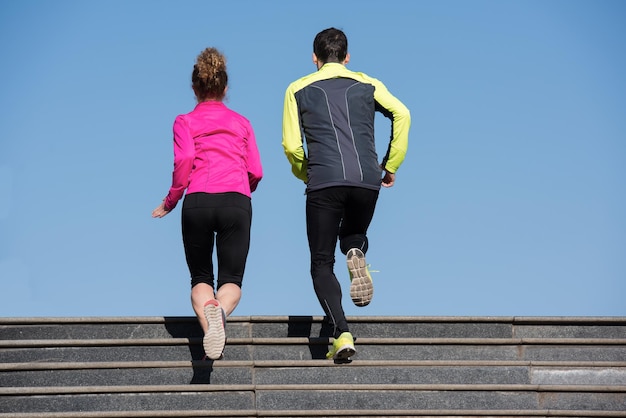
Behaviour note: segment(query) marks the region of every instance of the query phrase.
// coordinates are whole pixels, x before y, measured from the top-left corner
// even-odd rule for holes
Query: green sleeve
[[[307,183],[307,160],[303,145],[303,140],[299,120],[297,105],[292,87],[290,86],[287,90],[285,95],[284,106],[282,130],[282,144],[288,160],[291,165],[293,174],[299,179]]]
[[[385,170],[391,173],[395,173],[403,162],[408,148],[408,136],[411,122],[411,118],[409,110],[402,102],[392,95],[380,81],[374,80],[375,91],[374,98],[381,108],[385,110],[392,121],[392,131],[388,151],[383,162]]]

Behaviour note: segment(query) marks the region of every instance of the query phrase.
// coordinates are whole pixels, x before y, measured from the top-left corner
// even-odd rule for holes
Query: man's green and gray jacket
[[[382,168],[391,173],[395,173],[403,161],[407,151],[410,122],[410,111],[389,92],[382,82],[363,73],[350,71],[341,63],[327,63],[316,72],[301,78],[290,84],[286,91],[284,105],[282,144],[295,176],[307,184],[307,192],[334,186],[354,186],[377,190],[381,187]],[[376,110],[391,120],[391,136],[384,158],[379,162],[375,146],[374,125]],[[302,139],[306,139],[306,152]]]

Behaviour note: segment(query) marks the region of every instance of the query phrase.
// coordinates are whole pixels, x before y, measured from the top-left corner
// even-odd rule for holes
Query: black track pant
[[[339,238],[341,252],[345,255],[350,248],[359,248],[365,253],[369,247],[366,233],[373,216],[379,191],[356,187],[347,187],[341,186],[327,188],[307,193],[306,212],[307,233],[311,257],[311,274],[316,295],[324,311],[334,328],[334,336],[338,337],[341,333],[349,331],[342,305],[342,293],[340,284],[334,273],[335,251],[337,242]]]

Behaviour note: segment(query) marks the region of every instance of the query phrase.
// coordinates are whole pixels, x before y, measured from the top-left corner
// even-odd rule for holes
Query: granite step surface
[[[349,317],[359,354],[348,364],[336,364],[324,356],[332,340],[327,322],[322,317],[290,316],[268,317],[229,317],[224,361],[202,361],[201,331],[194,317],[0,318],[0,418],[56,418],[251,416],[257,417],[390,416],[626,416],[626,318],[556,317]]]

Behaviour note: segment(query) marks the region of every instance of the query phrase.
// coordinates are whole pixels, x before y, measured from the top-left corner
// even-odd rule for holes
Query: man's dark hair
[[[348,44],[347,38],[343,31],[335,28],[328,28],[318,33],[314,39],[313,50],[319,61],[323,63],[334,62],[343,62],[347,56]]]

